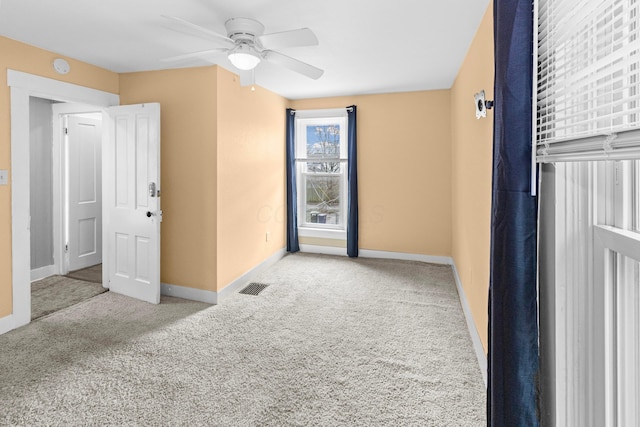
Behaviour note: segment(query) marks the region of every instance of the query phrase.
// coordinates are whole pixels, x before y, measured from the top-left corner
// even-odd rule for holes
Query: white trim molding
[[[0,318],[0,335],[1,335],[10,331],[16,328],[21,325],[15,325],[15,319],[14,321],[15,316],[11,315],[9,315],[2,318]]]
[[[180,298],[190,300],[211,304],[217,304],[217,292],[176,285],[164,283],[161,283],[161,295]]]
[[[47,266],[31,270],[31,282],[43,279],[54,275],[58,272],[55,264]]]
[[[406,253],[374,250],[360,249],[359,252],[359,257],[364,258],[391,259],[413,261],[418,261],[427,263],[438,264],[452,265],[453,261],[450,257],[438,256],[434,256],[419,254]],[[300,244],[300,251],[306,253],[312,253],[328,255],[347,256],[346,247],[326,246],[318,245]]]
[[[255,275],[279,261],[287,252],[282,248],[259,264],[243,274],[239,277],[230,283],[218,292],[198,289],[170,284],[165,283],[161,283],[161,294],[163,295],[175,297],[212,304],[218,304],[223,300],[248,283],[251,279]]]
[[[9,69],[7,73],[7,84],[11,89],[10,95],[11,113],[10,123],[11,145],[11,210],[12,232],[12,314],[7,322],[2,321],[0,332],[6,327],[13,329],[29,323],[31,315],[31,305],[30,284],[31,280],[30,257],[30,231],[29,227],[30,205],[29,144],[29,97],[34,96],[57,101],[82,103],[105,107],[119,104],[119,95]]]
[[[637,380],[640,376],[637,366],[637,351],[639,339],[635,333],[637,320],[637,264],[640,260],[640,233],[607,225],[594,225],[594,284],[593,327],[591,333],[591,358],[589,366],[589,374],[592,379],[591,404],[589,418],[595,420],[593,426],[638,425],[637,399],[638,395]],[[633,263],[626,266],[626,261],[616,258],[617,253],[627,258]],[[624,269],[631,270],[628,276]]]
[[[327,255],[343,256],[347,256],[346,247],[326,246],[319,245],[299,244],[300,252],[307,253],[311,253]]]
[[[418,261],[427,263],[438,264],[452,265],[453,261],[451,257],[437,256],[418,254],[385,251],[361,249],[359,251],[359,256],[365,258],[373,258],[392,259],[414,261]]]
[[[466,321],[476,356],[483,378],[486,387],[488,386],[487,355],[482,344],[482,342],[474,321],[468,302],[466,298],[458,272],[454,261],[452,263],[452,268],[460,301]]]
[[[274,254],[246,272],[236,279],[225,286],[224,288],[217,292],[218,296],[218,302],[226,298],[247,284],[252,278],[254,276],[276,263],[286,255],[286,250],[283,248],[275,252]]]
[[[60,81],[26,73],[10,69],[7,69],[7,85],[11,87],[17,87],[25,89],[29,91],[29,95],[58,101],[67,102],[82,103],[94,106],[108,106],[119,105],[119,95],[70,83]]]

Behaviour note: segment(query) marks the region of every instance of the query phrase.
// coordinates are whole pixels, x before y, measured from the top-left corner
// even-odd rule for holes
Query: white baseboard
[[[437,256],[432,256],[428,255],[407,253],[384,251],[361,249],[359,251],[359,256],[365,258],[395,259],[399,260],[418,261],[429,263],[438,264],[452,265],[453,261],[451,257]]]
[[[323,246],[319,245],[299,244],[300,252],[307,253],[311,253],[329,255],[343,256],[347,256],[346,247]]]
[[[455,265],[453,261],[452,267],[458,293],[465,317],[467,325],[471,338],[472,342],[483,378],[486,387],[488,385],[487,362],[487,356],[484,350],[479,334],[472,316],[470,308],[463,289],[462,284]]]
[[[217,292],[187,287],[164,283],[161,283],[161,294],[163,295],[175,297],[212,304],[217,304],[223,299],[245,285],[250,281],[251,277],[280,260],[286,253],[285,248],[279,250],[274,254],[230,283],[221,290]]]
[[[161,283],[161,294],[163,295],[180,298],[212,304],[217,304],[218,297],[216,292],[181,286],[171,284]]]
[[[415,261],[419,261],[428,263],[452,265],[453,261],[451,257],[434,256],[419,254],[406,253],[386,251],[359,249],[359,257],[366,258],[391,259]],[[347,256],[346,248],[340,247],[300,244],[300,251],[306,253],[313,253],[329,255]]]
[[[56,266],[54,265],[51,265],[47,266],[31,270],[31,282],[32,282],[46,278],[52,276],[56,274]]]
[[[239,289],[248,284],[253,276],[274,264],[284,257],[286,253],[286,249],[282,248],[271,256],[236,279],[228,284],[221,290],[217,294],[219,301],[239,290]]]
[[[0,319],[0,335],[1,335],[14,329],[15,329],[14,319],[14,315],[8,315],[8,316],[1,318]]]

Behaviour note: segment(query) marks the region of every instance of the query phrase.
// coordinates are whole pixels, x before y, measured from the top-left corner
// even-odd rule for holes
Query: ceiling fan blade
[[[264,59],[268,61],[299,73],[313,79],[318,79],[323,75],[324,71],[316,67],[298,60],[285,55],[276,51],[266,50],[263,54]]]
[[[212,49],[190,53],[179,55],[161,59],[161,61],[166,62],[172,62],[195,58],[205,58],[212,55],[224,53],[229,49],[226,48],[216,48]]]
[[[308,28],[303,28],[299,29],[263,35],[257,38],[265,49],[277,49],[290,47],[309,46],[319,45],[319,41],[313,31]]]
[[[184,33],[216,42],[222,46],[233,47],[235,44],[233,40],[227,37],[205,28],[174,16],[162,15],[161,16],[176,25],[175,30],[180,31]]]

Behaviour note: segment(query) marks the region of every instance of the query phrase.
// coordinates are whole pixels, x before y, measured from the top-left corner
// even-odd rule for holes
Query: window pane
[[[340,125],[336,122],[335,124],[321,125],[314,125],[306,126],[307,156],[309,158],[340,158]]]
[[[338,225],[342,224],[342,220],[340,210],[340,182],[341,178],[339,176],[331,177],[326,177],[306,176],[306,222],[316,224],[331,224]]]
[[[314,173],[341,173],[341,162],[307,162],[307,172]]]

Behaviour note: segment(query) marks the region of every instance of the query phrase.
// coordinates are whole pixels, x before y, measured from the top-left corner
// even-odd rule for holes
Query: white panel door
[[[104,211],[104,236],[105,240],[103,278],[104,284],[112,291],[156,304],[160,302],[160,225],[162,218],[160,207],[160,105],[156,103],[107,108],[105,116],[106,138],[104,144]]]
[[[68,252],[69,270],[76,270],[102,263],[102,160],[101,151],[102,139],[101,120],[76,116],[68,116],[66,130],[67,134],[66,147],[68,174],[67,184],[68,206],[68,238],[67,242]]]

